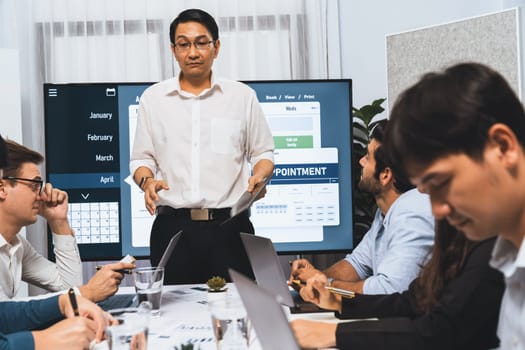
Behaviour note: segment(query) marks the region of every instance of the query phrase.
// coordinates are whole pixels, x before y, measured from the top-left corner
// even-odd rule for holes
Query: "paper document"
[[[232,207],[230,213],[230,218],[224,222],[226,222],[248,209],[253,203],[260,193],[263,190],[270,179],[270,177],[265,177],[262,182],[257,185],[259,187],[251,193],[247,191],[244,192],[238,200]]]

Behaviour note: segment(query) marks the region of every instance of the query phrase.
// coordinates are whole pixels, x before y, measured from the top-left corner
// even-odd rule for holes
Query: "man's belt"
[[[221,208],[217,209],[211,208],[173,208],[169,206],[157,206],[157,215],[165,215],[182,216],[189,217],[193,221],[210,221],[222,219],[223,220],[229,218],[230,214],[231,208]]]

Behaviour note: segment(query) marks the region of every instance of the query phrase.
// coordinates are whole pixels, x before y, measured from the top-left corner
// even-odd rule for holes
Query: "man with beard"
[[[428,196],[420,193],[412,186],[404,174],[397,169],[387,158],[385,150],[381,146],[387,121],[382,121],[373,129],[366,153],[359,161],[362,168],[362,175],[358,186],[361,190],[371,193],[375,198],[378,208],[373,222],[369,230],[355,249],[343,259],[337,262],[322,272],[318,270],[306,259],[293,261],[290,282],[299,279],[304,282],[320,273],[324,273],[328,279],[329,285],[365,294],[389,294],[406,290],[412,280],[416,278],[432,247],[434,238],[434,222]]]

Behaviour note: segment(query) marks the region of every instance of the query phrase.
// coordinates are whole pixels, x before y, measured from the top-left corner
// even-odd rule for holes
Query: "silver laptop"
[[[229,274],[233,281],[246,309],[248,317],[252,323],[259,342],[262,349],[269,350],[300,350],[282,306],[277,301],[275,296],[252,282],[251,280],[235,270],[229,269]]]
[[[296,291],[291,291],[286,281],[285,276],[271,240],[267,238],[245,233],[241,233],[240,235],[256,279],[258,285],[278,296],[278,301],[283,304],[290,307],[291,313],[334,312],[319,308],[317,305],[303,300]]]
[[[165,267],[172,254],[175,247],[180,239],[182,235],[183,230],[179,230],[170,240],[159,262],[158,267]]]

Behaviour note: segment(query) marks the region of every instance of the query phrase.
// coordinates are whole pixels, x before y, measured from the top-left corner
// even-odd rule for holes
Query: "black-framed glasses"
[[[187,41],[181,41],[174,44],[173,44],[176,50],[181,52],[185,52],[189,51],[192,45],[198,50],[204,51],[205,50],[209,49],[211,44],[215,42],[214,40],[198,40],[193,42]]]
[[[17,177],[9,176],[4,176],[6,177],[2,177],[2,179],[14,181],[23,181],[30,182],[29,186],[33,192],[38,193],[40,194],[44,185],[44,181],[40,179],[33,179]]]

